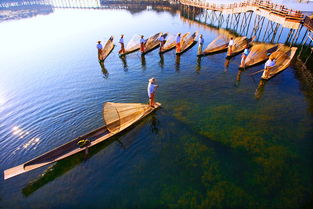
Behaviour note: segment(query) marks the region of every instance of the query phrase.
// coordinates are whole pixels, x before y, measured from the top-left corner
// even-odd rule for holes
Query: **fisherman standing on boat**
[[[176,52],[180,52],[181,48],[181,33],[178,33],[176,39]]]
[[[156,83],[156,79],[154,78],[150,78],[149,81],[147,91],[148,91],[149,103],[150,106],[153,107],[155,106],[155,94],[156,90],[158,87],[159,86],[154,83]]]
[[[202,52],[202,48],[204,43],[204,39],[202,33],[199,37],[199,43],[198,50],[198,54],[199,56]]]
[[[119,42],[121,46],[121,48],[119,52],[119,54],[121,54],[125,53],[124,40],[123,36],[124,37],[123,33],[120,38]]]
[[[264,67],[264,71],[262,75],[262,79],[263,78],[267,79],[269,75],[270,71],[270,69],[272,69],[275,65],[275,61],[274,57],[272,57],[270,56],[269,60],[265,63]]]
[[[231,56],[233,50],[234,42],[233,37],[231,37],[228,45],[228,56]]]
[[[140,44],[140,50],[143,54],[144,51],[146,40],[145,40],[143,35],[141,35]]]
[[[245,48],[243,53],[242,56],[240,67],[243,68],[245,67],[245,61],[249,53],[249,49],[247,45],[246,48]]]
[[[159,39],[160,43],[160,47],[159,51],[161,52],[162,49],[166,41],[165,39],[165,35],[163,34],[162,33]]]
[[[101,41],[96,42],[99,44],[97,44],[98,54],[98,60],[101,61],[101,56],[103,47],[101,43]]]

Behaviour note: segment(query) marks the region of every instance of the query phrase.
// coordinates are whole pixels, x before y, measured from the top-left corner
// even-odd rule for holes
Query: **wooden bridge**
[[[221,12],[221,13],[226,15],[231,14],[236,14],[249,12],[253,12],[258,15],[263,16],[272,21],[281,24],[283,27],[293,29],[298,29],[303,21],[304,20],[304,16],[300,11],[288,9],[283,5],[275,4],[271,2],[267,1],[259,0],[250,0],[243,2],[239,3],[227,4],[219,4],[204,2],[201,0],[180,0],[181,5],[190,6],[203,9]]]

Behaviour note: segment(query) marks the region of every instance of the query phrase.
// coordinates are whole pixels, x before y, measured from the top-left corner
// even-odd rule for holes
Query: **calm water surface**
[[[117,38],[123,33],[127,42],[136,33],[148,36],[161,31],[175,33],[179,32],[198,31],[204,34],[206,44],[219,35],[217,30],[186,22],[179,14],[149,10],[133,13],[123,10],[56,9],[52,13],[24,19],[0,22],[0,55],[0,161],[1,179],[3,179],[3,170],[15,166],[102,125],[102,106],[105,101],[122,102],[147,102],[146,88],[149,77],[156,77],[160,85],[157,96],[163,107],[127,131],[91,149],[87,159],[81,154],[8,180],[0,180],[0,208],[204,208],[309,208],[312,204],[312,181],[313,93],[300,79],[298,70],[292,66],[268,82],[260,84],[260,73],[252,78],[249,73],[262,69],[261,65],[243,72],[239,71],[240,55],[226,62],[224,53],[203,57],[200,61],[196,56],[196,46],[180,57],[176,57],[173,50],[160,57],[156,50],[142,58],[139,53],[130,54],[124,61],[117,54],[119,46],[114,49],[102,68],[97,61],[96,40],[106,40],[112,35]]]

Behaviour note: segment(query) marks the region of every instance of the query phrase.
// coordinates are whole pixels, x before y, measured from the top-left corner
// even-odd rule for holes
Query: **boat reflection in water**
[[[109,73],[107,69],[105,67],[104,62],[99,61],[101,62],[99,62],[103,75],[103,76],[106,80],[109,76]]]
[[[257,100],[261,98],[263,94],[265,85],[266,85],[267,81],[268,80],[261,79],[255,92],[255,97]]]
[[[179,71],[180,69],[180,55],[176,55],[175,63],[175,67],[176,71]]]
[[[123,66],[124,71],[127,72],[128,71],[128,67],[127,63],[126,56],[120,56],[118,57],[122,60]]]

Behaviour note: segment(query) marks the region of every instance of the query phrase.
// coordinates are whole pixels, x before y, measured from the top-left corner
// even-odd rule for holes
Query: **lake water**
[[[119,9],[54,9],[43,15],[31,15],[27,18],[14,18],[0,23],[0,72],[0,167],[2,179],[4,170],[27,161],[68,141],[103,125],[102,116],[102,106],[104,102],[147,102],[147,80],[152,77],[158,78],[159,87],[156,97],[163,107],[128,130],[91,149],[87,158],[81,154],[4,181],[0,180],[0,208],[59,208],[206,208],[310,208],[312,204],[313,173],[312,169],[313,101],[312,84],[304,81],[300,70],[296,66],[291,66],[268,82],[260,83],[260,74],[250,77],[250,73],[260,70],[263,66],[259,65],[243,72],[239,71],[240,55],[225,61],[225,52],[197,59],[195,46],[180,57],[176,57],[173,50],[160,57],[156,49],[142,58],[138,52],[128,55],[124,61],[118,57],[119,44],[105,61],[104,68],[99,65],[97,58],[96,41],[105,41],[112,35],[117,39],[123,32],[126,42],[135,34],[143,34],[147,37],[161,31],[173,33],[198,31],[204,35],[206,45],[220,34],[216,29],[200,26],[182,18],[178,12],[157,11],[149,9],[136,12]]]

